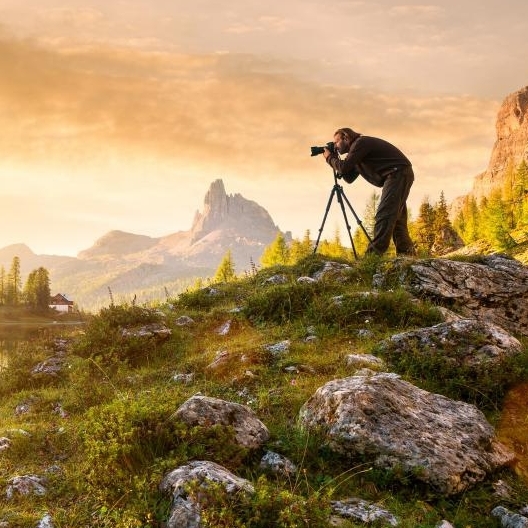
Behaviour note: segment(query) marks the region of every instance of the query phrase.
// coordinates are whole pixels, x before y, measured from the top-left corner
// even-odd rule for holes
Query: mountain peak
[[[122,256],[128,254],[136,253],[148,249],[157,243],[158,239],[143,235],[139,235],[118,230],[112,230],[98,239],[92,247],[79,253],[77,258],[85,259],[95,258],[105,256]]]
[[[16,243],[18,244],[13,244],[0,249],[0,261],[8,260],[12,260],[13,257],[18,256],[20,259],[34,257],[35,253],[25,244],[21,243]]]
[[[264,233],[264,240],[272,240],[280,230],[274,223],[268,212],[261,206],[255,202],[247,199],[238,194],[232,195],[227,195],[222,179],[214,180],[205,196],[202,214],[197,212],[191,229],[192,241],[194,242],[217,230],[236,230],[237,235],[251,239],[261,238]]]

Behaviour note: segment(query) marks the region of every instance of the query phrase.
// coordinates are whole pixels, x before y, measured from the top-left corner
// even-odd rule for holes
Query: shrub
[[[311,284],[294,283],[289,285],[273,285],[257,291],[247,299],[243,312],[245,316],[255,323],[262,323],[267,322],[277,324],[288,322],[298,318],[303,317],[312,305],[318,298],[325,286],[319,283]]]
[[[135,306],[121,305],[113,305],[108,308],[103,308],[98,315],[94,316],[87,325],[84,336],[77,342],[74,351],[79,356],[92,359],[100,365],[108,365],[122,360],[136,365],[142,358],[148,356],[153,343],[146,344],[145,339],[131,336],[123,337],[122,329],[159,322],[161,318],[160,314],[155,310]]]
[[[474,404],[483,409],[496,410],[500,405],[508,389],[525,379],[528,374],[528,350],[514,356],[509,356],[498,362],[485,361],[477,364],[469,364],[461,359],[457,344],[453,348],[448,346],[446,341],[425,345],[416,338],[415,344],[404,351],[388,343],[382,343],[376,350],[389,364],[392,369],[428,391],[442,394],[450,398]],[[470,340],[473,345],[485,341],[485,336],[474,335]]]

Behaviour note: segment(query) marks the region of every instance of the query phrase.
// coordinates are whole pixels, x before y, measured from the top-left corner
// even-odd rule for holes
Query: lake
[[[66,332],[70,332],[73,327],[85,324],[81,321],[53,322],[38,322],[33,323],[23,322],[0,322],[0,369],[4,368],[7,364],[9,353],[16,349],[21,344],[26,343],[35,339],[41,339],[57,337]]]

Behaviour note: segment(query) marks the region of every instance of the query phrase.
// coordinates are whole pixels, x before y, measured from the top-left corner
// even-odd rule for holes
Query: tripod
[[[334,197],[336,196],[342,212],[347,230],[353,253],[357,261],[358,257],[351,233],[351,226],[350,226],[344,204],[346,202],[347,205],[355,218],[357,223],[369,241],[372,242],[372,240],[345,194],[342,186],[338,184],[336,171],[334,169],[334,184],[326,208],[315,246],[313,253],[316,253],[328,214]]]

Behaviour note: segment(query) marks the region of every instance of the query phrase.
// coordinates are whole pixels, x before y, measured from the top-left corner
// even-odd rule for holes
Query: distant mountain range
[[[258,264],[264,248],[272,242],[280,231],[267,211],[255,202],[244,198],[239,194],[227,195],[222,180],[218,179],[212,183],[205,197],[202,212],[197,212],[190,230],[177,232],[163,237],[157,238],[120,231],[112,231],[98,239],[92,247],[80,252],[77,257],[37,255],[25,244],[15,244],[0,249],[0,264],[8,271],[14,256],[19,256],[23,278],[31,271],[43,265],[50,272],[52,293],[60,292],[66,295],[82,309],[91,310],[110,304],[110,290],[115,301],[131,300],[136,295],[138,303],[175,295],[200,277],[212,276],[226,252],[230,250],[238,273],[251,268],[251,262]],[[284,233],[287,238],[292,236],[288,233]]]

